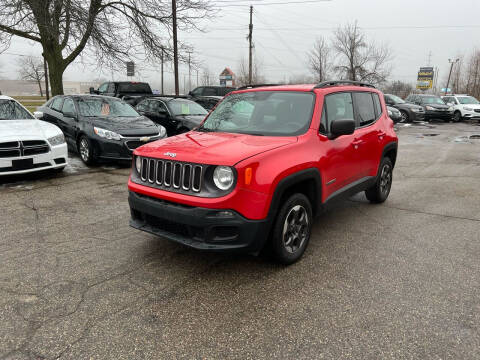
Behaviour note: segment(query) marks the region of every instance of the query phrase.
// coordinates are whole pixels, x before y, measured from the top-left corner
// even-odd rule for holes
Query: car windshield
[[[399,97],[394,95],[388,95],[388,98],[393,101],[394,104],[400,104],[405,103],[405,101]]]
[[[17,102],[13,100],[0,100],[0,120],[18,120],[29,119],[27,120],[33,119],[32,115],[21,106]]]
[[[480,102],[475,98],[470,96],[466,96],[464,97],[457,97],[457,98],[461,105],[462,104],[480,104]]]
[[[314,102],[314,94],[304,92],[256,91],[230,95],[225,98],[208,117],[199,129],[201,131],[225,132],[271,136],[293,136],[303,134],[310,125]]]
[[[186,100],[179,100],[173,99],[175,100],[170,100],[167,104],[171,113],[175,116],[190,115],[207,115],[208,113],[203,107],[196,103],[192,101]]]
[[[77,100],[79,112],[82,116],[89,117],[137,117],[141,116],[138,112],[129,105],[121,100],[117,100],[105,98],[95,98],[81,98]]]
[[[425,104],[438,104],[445,105],[444,101],[439,97],[431,96],[425,96],[427,97],[422,97],[422,102]]]

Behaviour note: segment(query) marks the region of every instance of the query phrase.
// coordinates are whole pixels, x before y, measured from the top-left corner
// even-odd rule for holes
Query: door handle
[[[352,143],[352,144],[354,148],[354,149],[358,149],[359,146],[365,142],[362,140],[354,140]]]
[[[383,139],[386,134],[385,132],[381,131],[380,133],[379,131],[378,137],[380,140],[384,140]]]

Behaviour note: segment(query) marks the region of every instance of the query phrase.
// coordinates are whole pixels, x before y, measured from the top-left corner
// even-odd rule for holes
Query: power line
[[[315,3],[324,2],[329,2],[333,0],[304,0],[302,1],[295,1],[273,2],[265,3],[259,2],[255,2],[255,6],[263,6],[278,5],[299,4]],[[238,4],[238,2],[234,3],[229,3],[229,2],[225,5],[217,5],[215,6],[219,8],[234,7],[249,7],[252,2],[250,1],[249,0],[249,4]]]

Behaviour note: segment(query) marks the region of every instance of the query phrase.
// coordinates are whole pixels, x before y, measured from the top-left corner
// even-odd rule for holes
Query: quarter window
[[[58,97],[53,100],[51,108],[56,111],[61,112],[63,102],[63,98],[62,97]]]
[[[367,126],[367,125],[371,124],[376,121],[376,116],[374,104],[371,93],[367,92],[359,92],[354,94],[355,103],[356,109],[356,114],[358,119],[358,123],[359,127]]]
[[[377,120],[381,115],[383,113],[380,101],[378,94],[374,93],[372,93],[372,95],[375,107],[376,116]]]

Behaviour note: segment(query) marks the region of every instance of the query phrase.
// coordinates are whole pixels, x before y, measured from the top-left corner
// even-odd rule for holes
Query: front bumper
[[[229,251],[238,251],[256,253],[260,251],[268,236],[269,224],[267,220],[249,220],[242,216],[234,210],[216,209],[188,206],[143,195],[129,191],[129,202],[131,213],[130,226],[200,250]]]
[[[47,153],[30,156],[15,157],[9,158],[0,158],[0,176],[23,174],[45,170],[62,168],[67,165],[68,155],[67,144],[64,143],[60,145],[50,147],[50,151]],[[33,159],[33,166],[29,168],[18,170],[12,167],[12,162],[15,160],[23,160],[26,159]]]
[[[151,136],[148,140],[144,141],[142,137],[125,137],[120,140],[96,139],[97,145],[98,151],[99,149],[98,157],[103,159],[114,160],[121,160],[130,161],[133,155],[133,151],[137,148],[148,143],[158,140],[162,139],[165,137],[155,136]]]
[[[465,119],[480,119],[480,112],[473,111],[469,111],[463,110],[462,117]]]
[[[426,120],[437,119],[448,121],[449,121],[453,120],[453,111],[442,111],[430,110],[426,110],[425,117]]]

